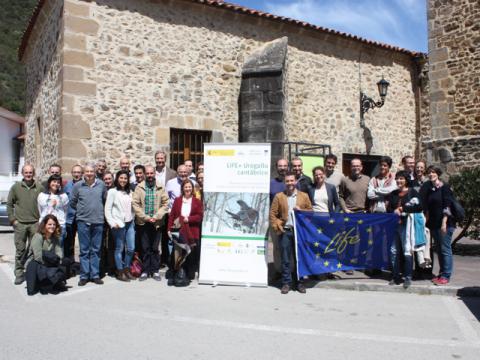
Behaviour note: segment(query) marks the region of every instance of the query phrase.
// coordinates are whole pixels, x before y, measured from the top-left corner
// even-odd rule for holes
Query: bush
[[[477,167],[463,170],[458,174],[451,176],[449,182],[453,190],[456,197],[465,209],[466,216],[464,221],[458,226],[462,226],[462,232],[454,239],[453,244],[454,244],[465,236],[475,239],[480,239],[480,167]]]

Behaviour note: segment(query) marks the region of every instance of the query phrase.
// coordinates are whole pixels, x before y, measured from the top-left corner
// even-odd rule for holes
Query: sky
[[[266,12],[308,22],[312,24],[356,35],[369,39],[415,51],[427,52],[427,31],[426,0],[225,0],[230,2]]]

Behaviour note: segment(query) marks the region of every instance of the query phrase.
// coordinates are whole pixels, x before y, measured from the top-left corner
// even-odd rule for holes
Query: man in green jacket
[[[44,190],[41,184],[34,180],[35,170],[32,165],[23,165],[22,172],[23,179],[12,186],[9,192],[7,204],[7,211],[9,220],[14,228],[14,241],[16,249],[15,260],[15,285],[19,285],[23,283],[25,279],[24,275],[27,246],[27,240],[30,242],[37,229],[39,214],[37,200],[38,194]]]

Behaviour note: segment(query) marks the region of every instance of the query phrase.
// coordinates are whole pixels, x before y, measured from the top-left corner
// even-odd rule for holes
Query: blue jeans
[[[434,247],[438,255],[440,269],[439,276],[448,279],[450,279],[452,273],[453,265],[453,260],[451,243],[454,227],[448,227],[446,234],[442,234],[441,229],[432,229],[431,232],[434,242]]]
[[[279,242],[281,254],[281,263],[282,281],[282,285],[289,284],[287,285],[292,285],[292,279],[295,283],[297,280],[296,268],[295,251],[294,246],[295,246],[293,230],[287,230],[282,234],[280,236],[280,242]],[[293,263],[290,261],[293,256]],[[301,282],[302,278],[298,281]],[[292,277],[292,272],[293,274],[293,280]]]
[[[395,238],[391,246],[390,251],[390,258],[393,278],[398,281],[400,278],[401,267],[400,262],[403,254],[403,273],[405,280],[412,280],[413,264],[413,256],[404,254],[405,251],[404,246],[404,238],[403,240],[405,224],[399,225],[395,234]]]
[[[114,253],[115,263],[117,270],[122,270],[126,268],[129,268],[134,254],[135,244],[135,236],[134,225],[133,221],[129,221],[131,222],[127,222],[123,228],[110,228],[115,242],[115,251]],[[125,252],[125,257],[123,260],[122,257],[124,247],[126,247]]]
[[[77,221],[80,251],[80,279],[84,279],[86,280],[99,278],[99,268],[103,229],[103,223],[99,224],[89,224],[82,221]]]

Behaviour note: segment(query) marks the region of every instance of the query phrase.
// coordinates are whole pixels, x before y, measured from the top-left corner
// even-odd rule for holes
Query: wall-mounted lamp
[[[361,91],[360,94],[360,123],[361,127],[365,126],[364,114],[368,112],[369,109],[378,108],[384,106],[385,98],[387,94],[389,83],[383,77],[377,84],[378,90],[381,100],[376,102]]]

